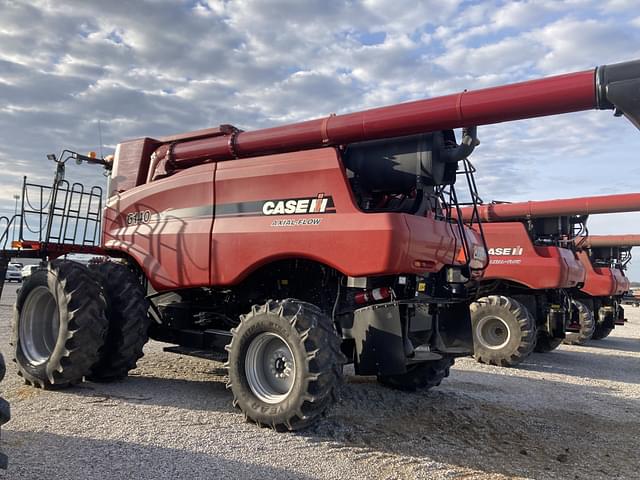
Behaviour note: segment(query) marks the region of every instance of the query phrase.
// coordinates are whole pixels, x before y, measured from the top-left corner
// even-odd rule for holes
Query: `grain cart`
[[[631,259],[631,249],[636,246],[640,246],[640,235],[590,235],[576,241],[579,250],[578,255],[587,272],[585,283],[577,296],[593,313],[596,320],[595,329],[591,339],[598,340],[604,338],[609,335],[616,325],[624,325],[625,319],[622,305],[624,296],[630,289],[630,283],[624,272],[628,263]]]
[[[477,198],[468,157],[478,143],[476,126],[589,109],[613,109],[639,125],[640,62],[629,62],[544,79],[457,94],[249,132],[228,125],[162,138],[143,138],[119,143],[113,158],[95,159],[72,152],[52,158],[58,166],[52,194],[56,199],[70,197],[64,210],[52,199],[43,240],[31,242],[21,237],[4,256],[39,255],[47,262],[23,284],[15,309],[13,343],[18,369],[28,382],[44,388],[68,385],[86,378],[98,380],[125,376],[141,355],[146,336],[176,345],[169,351],[226,360],[234,404],[256,423],[280,429],[298,429],[314,421],[332,404],[345,360],[354,364],[356,374],[375,375],[385,385],[405,389],[436,386],[448,373],[455,357],[472,353],[469,287],[486,266],[486,250],[480,234],[462,224],[454,184],[458,168],[468,180],[472,198]],[[68,159],[105,165],[110,179],[103,216],[95,218],[91,190],[63,183],[64,163]],[[59,257],[78,250],[121,258],[90,270]],[[91,241],[99,221],[100,243]],[[451,129],[462,128],[460,144]]]
[[[581,343],[591,338],[597,322],[601,322],[599,313],[594,321],[593,303],[584,301],[587,295],[579,293],[585,282],[587,271],[583,262],[578,259],[576,242],[584,240],[579,236],[586,234],[586,222],[589,214],[636,211],[640,209],[640,193],[596,197],[512,203],[495,203],[462,209],[463,219],[480,216],[489,249],[490,262],[478,290],[479,298],[471,307],[476,360],[480,362],[504,366],[516,366],[533,351],[546,352],[553,350],[562,343]]]

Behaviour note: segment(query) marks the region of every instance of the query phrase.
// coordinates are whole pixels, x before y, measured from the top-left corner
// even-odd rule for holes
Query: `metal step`
[[[440,360],[444,357],[441,354],[431,351],[427,345],[422,345],[415,348],[413,352],[412,356],[407,359],[407,365],[426,362]]]
[[[219,362],[227,362],[227,353],[213,351],[180,346],[172,346],[170,347],[164,347],[163,351],[167,352],[196,357]]]

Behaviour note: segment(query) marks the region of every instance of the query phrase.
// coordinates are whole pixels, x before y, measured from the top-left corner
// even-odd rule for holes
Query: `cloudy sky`
[[[102,150],[106,155],[123,139],[167,134],[231,123],[245,130],[443,94],[589,68],[601,64],[640,58],[640,11],[636,0],[497,1],[425,0],[304,1],[300,0],[246,1],[22,1],[0,0],[0,214],[13,210],[12,196],[18,192],[22,176],[49,183],[53,171],[44,154],[69,148],[81,151],[100,150],[98,120],[102,135]],[[484,127],[478,130],[482,143],[471,158],[478,169],[479,190],[484,200],[528,200],[640,191],[640,165],[636,162],[640,133],[626,121],[612,117],[611,112],[588,112]],[[594,233],[640,233],[640,214],[592,216],[589,229]],[[102,179],[94,168],[83,166],[80,176]],[[640,261],[636,261],[630,276],[640,282]]]

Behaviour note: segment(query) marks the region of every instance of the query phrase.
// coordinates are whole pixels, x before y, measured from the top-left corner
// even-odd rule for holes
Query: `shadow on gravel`
[[[361,459],[394,463],[399,455],[403,456],[401,468],[424,468],[425,464],[436,462],[479,470],[488,474],[519,475],[540,479],[563,478],[586,479],[632,478],[637,474],[635,460],[640,446],[639,402],[612,396],[606,387],[518,377],[482,371],[455,370],[441,388],[421,393],[400,392],[381,387],[371,378],[349,377],[343,388],[341,400],[319,424],[307,430],[292,434],[337,451],[347,448]],[[121,382],[102,384],[87,383],[64,394],[86,397],[81,402],[117,408],[121,402],[165,406],[189,410],[232,412],[231,396],[221,379],[208,381],[135,376]],[[136,448],[143,449],[142,457],[156,453],[176,458],[187,453],[151,448],[151,454],[143,451],[151,447],[133,445],[134,452],[127,452],[127,458],[136,458]],[[201,466],[219,460],[195,454],[193,462]],[[105,442],[104,449],[118,451],[128,444]],[[598,414],[612,409],[620,413],[620,419]],[[588,399],[591,411],[583,410],[584,399]],[[263,478],[279,478],[276,471]],[[162,457],[163,465],[171,462]]]
[[[584,345],[585,347],[599,349],[614,350],[633,353],[640,353],[640,339],[636,338],[619,337],[608,337],[604,339],[596,341],[590,341]]]
[[[100,440],[38,432],[17,432],[8,430],[3,432],[3,445],[10,458],[9,468],[5,473],[7,479],[16,480],[51,479],[79,480],[96,479],[134,479],[138,480],[175,479],[187,479],[191,480],[223,478],[228,479],[292,479],[292,471],[248,463],[237,461],[200,453],[120,441]],[[313,478],[296,473],[294,478],[307,479]],[[63,448],[67,455],[59,455]],[[0,478],[5,478],[1,472]]]
[[[550,389],[548,381],[536,380],[523,379],[482,372],[463,372],[462,377],[482,386],[499,376],[500,388],[508,398],[512,385],[518,384],[523,401],[523,409],[507,405],[518,402],[510,398],[501,403],[479,389],[468,395],[454,373],[447,388],[423,393],[405,393],[387,390],[375,384],[346,384],[340,404],[322,421],[311,429],[297,434],[337,449],[348,447],[362,449],[361,457],[390,457],[389,453],[440,462],[493,474],[518,475],[540,479],[572,478],[585,479],[633,478],[637,473],[636,457],[640,444],[637,433],[640,424],[637,420],[638,402],[616,398],[616,410],[636,412],[636,422],[621,418],[617,421],[572,409],[565,403],[550,398],[541,408],[531,408],[526,401],[527,390]],[[584,398],[597,399],[604,409],[611,407],[611,398],[606,389],[552,382],[554,387],[563,388],[567,398]]]
[[[138,404],[164,406],[193,410],[233,412],[235,409],[231,406],[232,396],[225,386],[225,382],[216,380],[206,381],[140,376],[131,376],[124,380],[107,383],[101,383],[85,382],[77,386],[59,392],[63,394],[86,397],[82,402],[88,404],[111,403],[121,401],[132,404]]]
[[[575,351],[563,349],[541,354],[533,354],[521,364],[515,368],[519,370],[523,370],[568,375],[578,377],[599,379],[634,384],[640,384],[640,359],[636,356],[629,356]],[[593,361],[595,356],[598,361]]]

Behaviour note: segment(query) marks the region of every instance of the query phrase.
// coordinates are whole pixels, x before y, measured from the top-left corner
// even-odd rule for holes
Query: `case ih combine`
[[[67,151],[58,161],[58,170],[42,238],[29,242],[24,234],[3,257],[38,256],[47,262],[24,284],[17,298],[12,342],[19,371],[27,382],[42,388],[60,387],[88,379],[101,380],[125,376],[141,355],[147,336],[175,344],[174,352],[226,359],[234,404],[256,423],[280,429],[298,429],[314,421],[334,400],[343,362],[354,362],[356,374],[376,375],[383,384],[406,389],[435,386],[447,375],[455,357],[473,352],[468,286],[480,277],[487,260],[482,236],[463,225],[453,186],[458,169],[464,173],[476,199],[471,168],[466,159],[477,145],[476,126],[591,109],[615,110],[639,126],[640,62],[629,62],[538,80],[457,94],[245,133],[229,125],[165,138],[143,138],[119,144],[112,159],[94,159]],[[99,217],[99,192],[62,181],[66,160],[103,164],[111,174],[103,217]],[[122,259],[89,268],[58,257],[75,252],[90,252]],[[29,209],[28,200],[20,215],[8,222],[23,224]],[[463,128],[460,144],[455,141],[455,128]]]
[[[597,340],[607,337],[616,325],[624,325],[625,319],[622,305],[624,296],[630,289],[630,282],[623,272],[631,258],[631,249],[636,246],[640,246],[640,235],[590,235],[577,241],[577,245],[580,250],[578,255],[587,272],[585,282],[579,293],[580,300],[588,306],[597,320],[593,334],[592,339]]]
[[[490,261],[478,290],[479,300],[471,305],[476,360],[480,362],[504,366],[517,365],[533,351],[546,352],[553,350],[564,341],[568,343],[581,343],[591,338],[597,325],[603,325],[604,312],[609,312],[609,304],[617,302],[609,291],[598,296],[614,299],[594,301],[588,292],[581,293],[592,264],[587,265],[578,258],[578,244],[585,245],[587,215],[640,210],[640,193],[608,196],[512,203],[495,203],[462,209],[463,219],[480,216],[489,249]],[[621,270],[609,271],[609,275],[621,276]],[[606,308],[601,310],[599,301],[605,302]],[[589,285],[594,281],[589,275]]]

